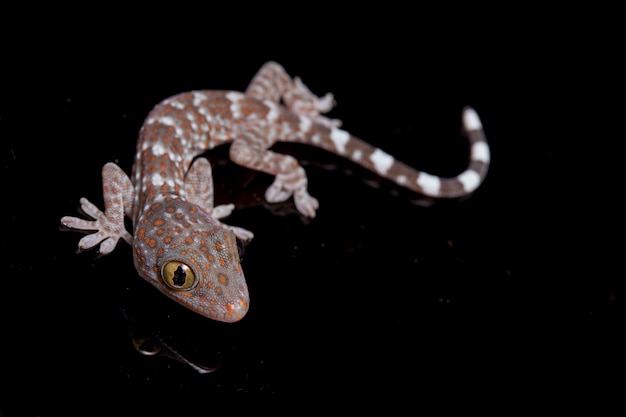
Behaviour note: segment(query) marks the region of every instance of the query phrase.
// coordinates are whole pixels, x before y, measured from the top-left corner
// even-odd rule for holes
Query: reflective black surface
[[[206,415],[216,410],[238,411],[273,400],[275,407],[296,410],[341,406],[355,410],[378,405],[419,410],[427,406],[492,408],[496,397],[509,409],[572,400],[611,405],[624,347],[621,199],[623,161],[616,151],[624,131],[611,129],[624,115],[597,95],[616,92],[619,71],[609,45],[586,48],[582,34],[553,38],[548,24],[535,26],[536,37],[524,36],[528,27],[428,31],[399,11],[389,14],[399,23],[385,32],[357,18],[347,27],[341,18],[319,21],[247,33],[242,40],[230,38],[229,31],[204,29],[200,21],[164,33],[157,24],[127,22],[98,30],[112,33],[82,46],[77,40],[92,33],[75,21],[39,35],[33,44],[5,55],[0,102],[0,135],[2,143],[3,273],[0,282],[1,343],[0,370],[0,412],[7,416],[177,411],[175,415]],[[100,169],[111,160],[130,173],[138,129],[152,106],[170,95],[193,89],[243,89],[260,66],[269,59],[280,62],[318,94],[333,92],[339,105],[330,115],[344,121],[342,127],[418,168],[440,175],[453,175],[464,168],[467,148],[460,132],[461,108],[470,104],[480,113],[494,160],[485,184],[469,199],[431,204],[333,155],[300,145],[277,145],[274,149],[297,156],[309,174],[310,191],[320,202],[317,218],[303,220],[289,203],[269,206],[260,199],[272,179],[230,164],[225,147],[211,151],[218,203],[236,202],[238,208],[227,222],[253,230],[255,238],[245,249],[244,267],[252,300],[248,315],[237,324],[214,323],[175,304],[139,278],[133,267],[130,247],[122,242],[110,256],[98,258],[94,252],[75,253],[81,233],[59,231],[59,218],[76,214],[80,196],[102,206]],[[579,64],[590,61],[596,64],[586,73]],[[295,31],[314,26],[297,41]]]

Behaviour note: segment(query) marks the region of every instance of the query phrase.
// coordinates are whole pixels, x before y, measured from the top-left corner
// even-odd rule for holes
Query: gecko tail
[[[401,186],[428,197],[441,198],[457,198],[471,194],[480,186],[486,177],[490,161],[490,150],[484,132],[482,122],[476,111],[471,106],[465,106],[462,111],[462,126],[470,145],[469,161],[465,170],[453,177],[442,177],[425,172],[409,166],[381,149],[373,146],[361,139],[339,128],[323,128],[328,130],[327,135],[315,135],[316,141],[312,141],[314,145],[321,147],[340,155],[389,180]]]

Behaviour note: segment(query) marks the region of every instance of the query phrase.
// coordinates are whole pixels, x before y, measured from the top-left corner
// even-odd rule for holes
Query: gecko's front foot
[[[222,223],[223,226],[231,230],[236,236],[236,237],[244,242],[248,242],[253,239],[254,235],[253,232],[241,227],[229,225]]]
[[[105,255],[112,252],[120,238],[124,239],[127,243],[132,244],[132,237],[129,232],[125,229],[123,218],[123,213],[118,213],[115,209],[108,212],[103,212],[85,198],[81,198],[80,201],[83,212],[95,220],[90,220],[69,216],[61,217],[61,223],[68,228],[86,231],[96,230],[97,232],[85,236],[81,238],[78,245],[80,250],[91,249],[100,243],[99,253]]]
[[[243,228],[226,224],[220,221],[219,220],[228,216],[231,214],[235,207],[235,205],[231,203],[232,204],[225,204],[216,206],[211,210],[211,214],[213,218],[219,221],[222,226],[232,231],[236,236],[236,237],[245,242],[252,240],[254,236],[253,232]]]

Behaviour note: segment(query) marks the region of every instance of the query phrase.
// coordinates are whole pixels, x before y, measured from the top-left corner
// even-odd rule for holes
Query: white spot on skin
[[[407,177],[404,175],[400,175],[396,178],[396,182],[400,185],[405,185],[407,182]]]
[[[441,186],[441,179],[436,176],[421,172],[417,179],[416,183],[423,189],[425,194],[434,195],[439,194]]]
[[[233,118],[239,118],[243,117],[243,113],[241,111],[241,107],[240,102],[243,96],[243,94],[236,92],[228,92],[225,97],[232,102],[230,108]]]
[[[317,144],[321,143],[321,137],[317,134],[316,134],[311,137],[311,141],[313,144]]]
[[[458,176],[458,180],[463,184],[463,187],[466,192],[471,192],[475,190],[479,186],[480,182],[480,177],[478,173],[472,170],[467,170]]]
[[[354,161],[358,161],[360,160],[362,156],[362,152],[359,150],[355,150],[353,153],[352,158]]]
[[[182,161],[184,159],[183,156],[183,155],[170,151],[168,151],[168,157],[170,161],[175,162],[177,163]]]
[[[299,118],[299,129],[302,133],[306,133],[310,128],[312,124],[311,120],[307,117],[301,116]]]
[[[156,122],[160,123],[167,126],[171,126],[174,127],[177,135],[182,136],[184,133],[183,129],[179,127],[177,121],[173,118],[169,116],[163,116],[165,117],[150,118],[145,122],[148,124],[152,124]]]
[[[374,165],[376,170],[382,175],[386,174],[389,169],[394,162],[394,158],[390,155],[380,149],[376,149],[370,156],[370,160],[372,161]]]
[[[202,107],[197,107],[196,109],[201,115],[205,116],[206,119],[211,119],[212,115],[210,115],[206,108]]]
[[[158,187],[163,185],[164,181],[163,182],[163,177],[158,173],[152,174],[151,181],[153,185]]]
[[[185,105],[183,103],[173,100],[166,100],[165,103],[175,108],[182,109],[184,109]]]
[[[232,91],[229,92],[225,94],[226,98],[233,102],[235,102],[239,101],[243,98],[243,94],[238,92]]]
[[[201,103],[208,98],[205,94],[198,92],[194,92],[193,95],[194,96],[193,105],[196,107],[201,107]]]
[[[160,156],[164,154],[166,150],[165,149],[160,143],[155,143],[152,147],[152,153],[156,156]]]
[[[239,118],[240,118],[244,115],[243,114],[241,111],[241,107],[239,103],[237,102],[232,102],[230,108],[231,114],[232,112],[232,117],[236,119]]]
[[[490,151],[488,145],[484,142],[477,142],[472,145],[471,152],[471,159],[484,162],[489,162],[490,158]]]
[[[335,128],[331,129],[330,138],[333,142],[339,154],[345,154],[345,146],[347,142],[348,142],[350,138],[350,134],[348,132],[341,129]]]
[[[474,109],[468,107],[464,110],[463,115],[463,123],[466,130],[478,130],[482,129],[482,124],[479,117],[477,113]]]
[[[272,102],[267,100],[263,102],[269,109],[269,110],[266,116],[267,121],[271,123],[275,121],[278,117],[279,115],[279,111],[277,106]]]

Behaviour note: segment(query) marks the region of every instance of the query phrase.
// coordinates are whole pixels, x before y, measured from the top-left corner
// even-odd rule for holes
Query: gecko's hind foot
[[[297,114],[308,117],[318,123],[330,128],[340,127],[342,123],[339,119],[331,119],[321,115],[330,111],[337,104],[332,93],[328,93],[321,97],[316,97],[302,81],[299,77],[294,77],[293,90],[285,94],[284,99],[285,103],[290,110]]]
[[[306,189],[299,189],[294,194],[294,200],[297,210],[302,214],[306,216],[311,218],[315,217],[316,211],[319,207],[319,203],[317,199],[309,194]]]

